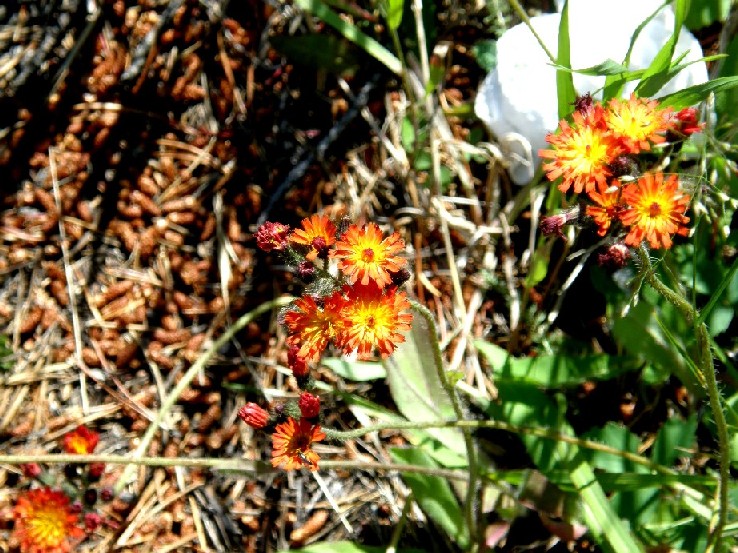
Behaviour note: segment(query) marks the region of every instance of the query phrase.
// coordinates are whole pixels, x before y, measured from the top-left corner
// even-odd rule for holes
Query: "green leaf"
[[[314,14],[349,40],[353,42],[363,49],[370,55],[386,66],[389,70],[398,75],[402,74],[403,67],[399,59],[377,41],[359,30],[356,26],[349,23],[342,18],[335,12],[319,0],[295,0],[294,4],[299,8],[303,10]]]
[[[413,492],[416,501],[423,511],[439,526],[444,529],[451,539],[458,544],[461,549],[465,549],[469,543],[469,534],[460,505],[449,484],[446,480],[436,476],[414,473],[403,473],[403,479]],[[427,467],[437,467],[436,463],[420,448],[390,448],[389,452],[394,462]]]
[[[579,356],[560,355],[517,358],[509,355],[503,348],[483,341],[476,341],[475,345],[488,361],[496,380],[514,381],[536,385],[548,388],[556,388],[576,386],[587,380],[605,380],[636,368],[633,362],[626,359],[612,356],[595,354]]]
[[[652,448],[651,456],[651,460],[665,466],[669,466],[673,465],[677,458],[689,455],[688,450],[694,447],[696,439],[697,418],[694,414],[685,420],[675,417],[667,419],[658,433]]]
[[[699,30],[712,24],[719,21],[723,21],[727,18],[730,8],[731,0],[701,0],[697,2],[691,2],[690,8],[684,24],[691,30]]]
[[[314,68],[324,69],[334,74],[352,75],[359,69],[360,64],[356,56],[355,47],[346,40],[332,35],[322,34],[309,34],[307,35],[295,36],[277,35],[270,38],[270,42],[276,49],[289,58],[292,62]]]
[[[735,106],[738,104],[738,91],[730,89],[716,94],[715,105],[719,121],[734,121]],[[728,44],[725,52],[728,56],[721,62],[719,74],[720,78],[728,78],[738,76],[738,35],[734,35]]]
[[[328,366],[334,372],[345,379],[358,382],[361,382],[385,378],[387,373],[383,366],[378,362],[349,361],[343,358],[325,358],[321,360],[321,364]]]
[[[476,60],[478,64],[484,71],[488,73],[493,70],[497,63],[497,44],[496,40],[478,40],[472,47],[471,51],[472,55]]]
[[[581,436],[587,439],[603,443],[616,449],[632,453],[637,453],[640,442],[639,438],[625,427],[609,421],[604,427],[591,430]],[[641,472],[648,472],[646,468],[620,456],[597,450],[586,452],[586,454],[592,465],[597,468],[612,473]]]
[[[446,369],[437,366],[437,361],[434,353],[438,347],[438,339],[428,326],[426,319],[416,313],[410,331],[406,333],[405,340],[390,357],[384,359],[383,363],[388,375],[388,383],[392,397],[399,411],[410,421],[423,422],[433,420],[455,420],[456,416],[452,404],[440,379],[438,371]],[[455,452],[466,457],[466,448],[461,430],[454,428],[427,429],[429,434]]]
[[[337,542],[324,542],[313,544],[303,548],[297,549],[290,549],[288,553],[386,553],[387,547],[381,547],[360,545],[354,542],[346,541],[339,541]],[[424,550],[412,548],[408,549],[398,548],[396,553],[428,553]],[[286,550],[281,553],[287,553]]]
[[[597,481],[593,468],[587,461],[580,448],[574,444],[543,439],[527,435],[520,435],[532,460],[546,476],[557,471],[567,471],[570,475],[570,481],[582,500],[582,516],[590,531],[599,544],[607,551],[615,553],[632,553],[643,552],[643,548],[630,533],[625,524],[612,509],[602,488]],[[487,415],[494,419],[499,419],[518,426],[541,426],[551,428],[561,433],[574,435],[557,404],[535,387],[512,382],[501,381],[496,383],[501,401],[493,402],[474,398]]]
[[[658,98],[662,107],[671,107],[675,110],[679,110],[699,103],[707,98],[710,93],[716,93],[730,90],[738,86],[738,76],[730,76],[728,77],[720,77],[704,83],[692,86],[677,92]]]
[[[404,0],[385,0],[386,18],[388,26],[391,31],[395,31],[400,25],[402,21],[404,8]]]
[[[576,92],[573,81],[573,77],[571,73],[559,70],[556,73],[557,90],[558,112],[559,119],[564,119],[571,113],[573,104],[576,98]],[[566,0],[562,9],[558,37],[558,44],[557,65],[569,68],[571,67],[570,52],[569,17],[568,16],[568,0]]]

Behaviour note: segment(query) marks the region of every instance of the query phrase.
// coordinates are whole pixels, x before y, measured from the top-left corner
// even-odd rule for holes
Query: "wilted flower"
[[[267,221],[258,228],[255,236],[258,248],[266,252],[284,250],[287,246],[287,239],[290,231],[290,227],[281,223],[275,223]]]
[[[614,271],[624,268],[631,256],[631,252],[625,244],[617,243],[609,246],[597,255],[597,262],[599,266],[607,270]]]

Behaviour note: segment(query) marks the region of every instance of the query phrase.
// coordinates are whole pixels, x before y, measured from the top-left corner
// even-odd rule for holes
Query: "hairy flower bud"
[[[269,413],[255,403],[250,402],[239,409],[238,416],[241,420],[250,426],[255,429],[262,429],[269,423]]]
[[[308,419],[314,419],[318,417],[320,413],[320,398],[308,392],[303,392],[300,396],[298,403],[302,417]]]

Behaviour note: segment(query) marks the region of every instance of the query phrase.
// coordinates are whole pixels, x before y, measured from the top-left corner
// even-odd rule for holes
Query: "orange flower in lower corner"
[[[46,488],[30,490],[20,495],[13,510],[15,522],[14,535],[18,538],[22,553],[66,553],[72,550],[70,541],[84,536],[86,532],[78,525],[78,515],[71,512],[69,499],[64,493]]]
[[[371,281],[376,282],[378,286],[383,287],[390,284],[392,280],[391,274],[399,272],[407,261],[397,255],[404,249],[405,244],[398,233],[394,233],[383,239],[383,233],[375,223],[361,227],[352,224],[336,244],[335,249],[330,255],[338,260],[338,266],[345,276],[349,285],[358,282],[365,286]]]
[[[560,177],[562,181],[558,188],[564,193],[573,188],[574,193],[589,192],[606,186],[607,178],[612,175],[608,165],[622,151],[606,129],[600,124],[602,109],[600,106],[591,116],[586,118],[578,110],[573,113],[574,125],[570,126],[564,119],[559,123],[560,133],[546,135],[546,141],[551,145],[551,149],[538,150],[539,157],[552,159],[543,165],[549,180],[553,181]]]
[[[690,219],[684,215],[690,202],[689,196],[680,190],[677,175],[670,175],[665,182],[663,173],[650,174],[646,173],[637,182],[624,186],[622,193],[622,200],[627,206],[621,217],[622,223],[630,228],[624,242],[630,246],[639,246],[643,240],[647,240],[652,248],[670,248],[672,244],[672,235],[677,234],[684,236],[688,234],[687,224]]]
[[[336,342],[347,354],[356,350],[359,359],[370,358],[376,349],[385,357],[391,355],[399,343],[405,340],[403,333],[410,330],[413,316],[409,311],[410,305],[405,294],[392,287],[384,292],[374,283],[364,286],[358,285],[346,288],[348,298],[342,311],[343,323],[340,334],[336,337]]]
[[[63,440],[63,448],[66,453],[85,455],[93,453],[99,441],[99,434],[83,426],[79,426],[77,429],[64,435]]]
[[[318,467],[319,456],[311,448],[312,443],[323,440],[326,436],[321,430],[318,424],[314,425],[306,419],[295,420],[291,416],[286,422],[278,425],[273,435],[272,465],[287,470],[294,470],[305,466],[314,472]]]

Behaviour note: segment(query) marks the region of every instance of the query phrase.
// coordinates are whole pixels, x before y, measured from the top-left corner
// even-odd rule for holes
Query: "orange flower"
[[[323,299],[323,307],[318,306],[314,298],[310,296],[304,296],[299,298],[293,303],[294,309],[287,311],[284,316],[284,322],[290,333],[286,341],[290,345],[300,346],[297,356],[308,362],[317,361],[329,342],[336,334],[338,327],[341,323],[340,312],[344,301],[340,293],[336,292],[330,296]]]
[[[326,436],[321,430],[319,425],[314,425],[306,419],[296,420],[290,416],[286,422],[278,425],[273,435],[272,466],[281,467],[289,471],[305,466],[313,471],[318,469],[319,456],[310,447],[312,443],[323,440]]]
[[[338,266],[345,276],[349,284],[353,284],[358,281],[363,285],[367,285],[371,279],[381,287],[391,284],[391,273],[400,271],[406,260],[396,255],[403,250],[405,245],[398,233],[394,233],[383,239],[382,232],[376,224],[372,223],[360,228],[356,225],[351,225],[344,234],[331,253],[331,257],[338,259]]]
[[[72,550],[69,540],[79,538],[85,535],[84,530],[78,526],[78,515],[71,512],[68,497],[60,491],[53,491],[48,488],[30,490],[20,495],[13,510],[15,525],[14,533],[20,543],[21,551],[25,553],[66,553]]]
[[[689,196],[680,191],[677,175],[670,175],[665,182],[663,173],[650,174],[646,173],[637,182],[624,186],[622,193],[622,200],[627,206],[621,217],[622,223],[631,228],[625,239],[625,245],[638,246],[646,238],[652,248],[670,248],[672,244],[671,235],[676,234],[684,236],[689,232],[686,226],[690,219],[684,215],[689,203]]]
[[[398,292],[394,286],[384,293],[376,284],[372,283],[366,286],[357,285],[346,289],[348,297],[342,312],[343,324],[341,331],[336,340],[337,344],[347,353],[357,350],[358,359],[370,358],[376,348],[384,358],[391,355],[398,344],[404,342],[403,332],[410,330],[413,315],[407,311],[411,306],[403,292]]]
[[[542,166],[551,182],[562,176],[562,182],[558,187],[564,194],[571,188],[577,193],[594,191],[597,187],[604,188],[611,173],[607,165],[620,153],[620,148],[609,133],[602,125],[602,108],[598,104],[587,117],[577,110],[573,114],[574,125],[570,126],[564,119],[559,123],[560,134],[547,134],[546,140],[553,148],[539,150],[539,157],[553,160]]]
[[[608,189],[601,192],[592,192],[588,195],[597,205],[588,205],[586,208],[586,214],[592,218],[598,227],[598,235],[603,236],[607,233],[613,221],[618,219],[623,209],[623,205],[620,201],[620,189],[616,188],[612,190]]]
[[[301,224],[303,228],[294,230],[288,239],[292,243],[307,246],[311,248],[306,256],[306,260],[313,261],[316,257],[325,255],[329,247],[335,243],[336,227],[326,216],[316,214],[308,218],[303,219]]]
[[[671,117],[671,108],[663,109],[658,108],[658,101],[639,98],[633,93],[627,101],[616,99],[611,100],[605,118],[608,127],[613,134],[620,142],[627,153],[637,153],[641,151],[650,149],[650,143],[660,143],[665,141],[663,134],[674,126]]]
[[[99,434],[81,425],[75,430],[66,434],[63,439],[63,448],[65,452],[70,453],[83,455],[93,453],[99,441]]]

